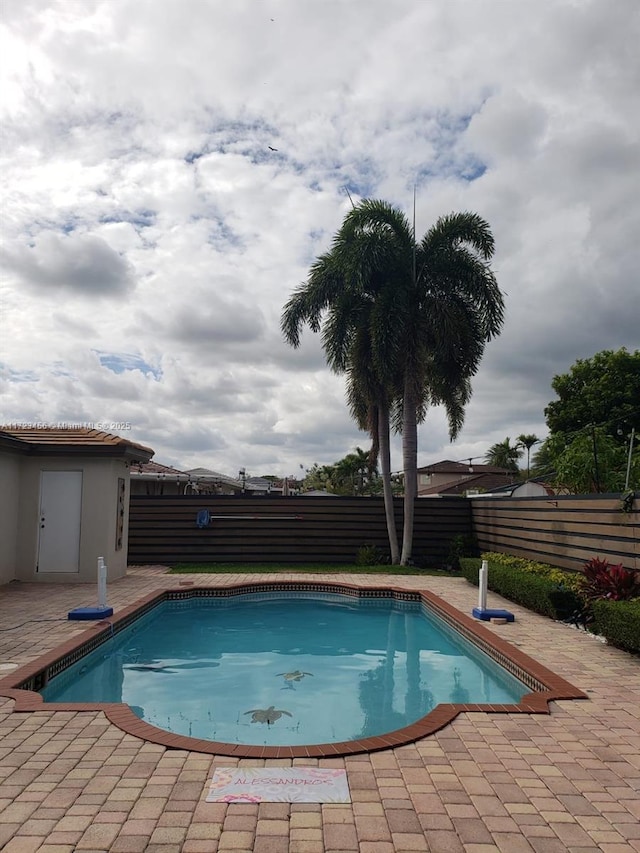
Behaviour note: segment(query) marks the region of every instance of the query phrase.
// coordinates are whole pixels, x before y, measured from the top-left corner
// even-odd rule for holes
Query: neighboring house
[[[152,461],[133,464],[131,468],[131,495],[164,495],[203,494],[230,495],[244,492],[256,496],[272,494],[284,496],[299,494],[302,482],[291,478],[275,480],[259,477],[251,477],[240,480],[206,468],[197,468],[184,471]]]
[[[282,479],[269,479],[261,477],[250,477],[245,479],[244,483],[246,492],[256,496],[263,495],[292,496],[299,495],[303,482],[291,477]]]
[[[153,461],[133,463],[130,468],[131,490],[131,495],[178,495],[191,493],[191,478],[188,473]]]
[[[272,494],[279,494],[283,496],[295,496],[300,494],[302,489],[303,481],[297,479],[293,477],[287,477],[283,479],[274,481],[272,485]]]
[[[268,479],[260,477],[248,477],[243,480],[244,491],[254,496],[267,495],[272,493],[274,483]]]
[[[513,480],[514,472],[496,466],[461,463],[446,460],[418,469],[418,497],[436,497],[442,495],[465,495],[469,490],[488,491],[509,484]]]
[[[125,576],[127,565],[128,525],[131,464],[147,463],[153,454],[152,449],[114,435],[93,429],[22,428],[0,427],[0,581],[88,582],[97,581],[97,560],[103,556],[107,566],[107,580]]]
[[[210,469],[200,467],[200,468],[189,469],[185,472],[190,478],[190,487],[188,493],[197,494],[217,494],[221,495],[232,494],[237,494],[243,492],[243,486],[240,480]]]

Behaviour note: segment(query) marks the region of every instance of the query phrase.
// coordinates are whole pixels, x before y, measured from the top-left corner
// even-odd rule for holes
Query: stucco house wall
[[[0,427],[0,583],[7,583],[13,580],[64,583],[97,581],[97,559],[102,556],[107,564],[107,581],[125,576],[127,567],[130,467],[132,461],[138,459],[148,460],[153,453],[150,449],[95,430],[86,430],[84,436],[77,431],[67,437],[62,429],[43,434],[44,430],[22,431],[11,434]],[[47,519],[41,518],[41,497],[45,472],[81,472],[81,486],[79,516],[75,515],[75,524],[79,526],[79,541],[77,558],[66,572],[63,561],[58,561],[54,571],[41,571],[41,530]],[[57,501],[57,488],[53,499]],[[57,541],[65,541],[62,535]]]
[[[58,582],[89,582],[97,579],[97,557],[103,557],[107,565],[107,580],[113,580],[126,575],[129,489],[129,470],[126,461],[108,460],[78,457],[71,460],[40,458],[22,460],[20,487],[18,541],[16,549],[16,579],[23,581]],[[42,471],[82,471],[82,496],[79,565],[77,572],[38,572],[39,521],[41,477]],[[123,540],[120,547],[116,548],[116,520],[118,504],[118,478],[124,479],[125,489],[124,499]]]
[[[8,583],[15,578],[15,572],[18,537],[18,505],[20,490],[20,456],[10,452],[0,453],[0,585]]]

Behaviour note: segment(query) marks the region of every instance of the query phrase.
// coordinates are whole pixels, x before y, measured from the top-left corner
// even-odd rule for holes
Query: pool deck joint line
[[[15,700],[15,710],[20,712],[59,711],[63,712],[102,711],[115,726],[140,739],[170,748],[232,757],[261,759],[328,758],[374,752],[408,744],[439,731],[464,712],[549,714],[549,701],[589,698],[587,695],[500,637],[496,636],[477,620],[463,613],[432,592],[409,590],[395,586],[363,587],[341,582],[261,581],[216,587],[169,588],[150,593],[117,613],[112,619],[103,619],[81,634],[0,679],[0,695]],[[52,677],[128,625],[136,618],[166,600],[181,600],[197,597],[221,597],[278,591],[287,592],[320,592],[362,597],[389,597],[395,600],[420,602],[516,676],[533,688],[516,704],[442,703],[412,725],[378,736],[342,742],[301,746],[265,746],[227,743],[199,739],[164,731],[142,720],[125,703],[48,703],[38,691]]]

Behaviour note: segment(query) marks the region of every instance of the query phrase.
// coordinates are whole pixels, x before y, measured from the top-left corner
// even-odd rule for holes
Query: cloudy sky
[[[419,464],[482,456],[493,442],[525,432],[545,437],[544,406],[552,399],[551,378],[604,348],[640,348],[640,59],[640,5],[634,0],[127,0],[6,0],[2,5],[2,149],[0,423],[99,424],[155,449],[155,460],[183,468],[205,466],[229,474],[298,474],[301,467],[333,462],[367,441],[347,417],[343,380],[327,372],[318,338],[307,330],[297,352],[285,345],[278,328],[282,307],[317,255],[325,250],[354,198],[383,198],[410,211],[416,185],[418,233],[450,211],[473,210],[488,219],[496,239],[495,269],[508,306],[504,331],[487,349],[460,439],[450,447],[444,413],[434,408],[420,430]],[[402,469],[397,442],[391,466]]]

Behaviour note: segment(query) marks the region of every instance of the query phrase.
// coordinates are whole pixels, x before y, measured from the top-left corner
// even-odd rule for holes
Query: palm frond
[[[423,249],[431,254],[450,248],[454,248],[462,244],[468,244],[485,260],[490,260],[493,256],[495,249],[495,242],[489,225],[480,215],[470,212],[453,213],[440,217],[432,227],[427,231],[422,240]]]

